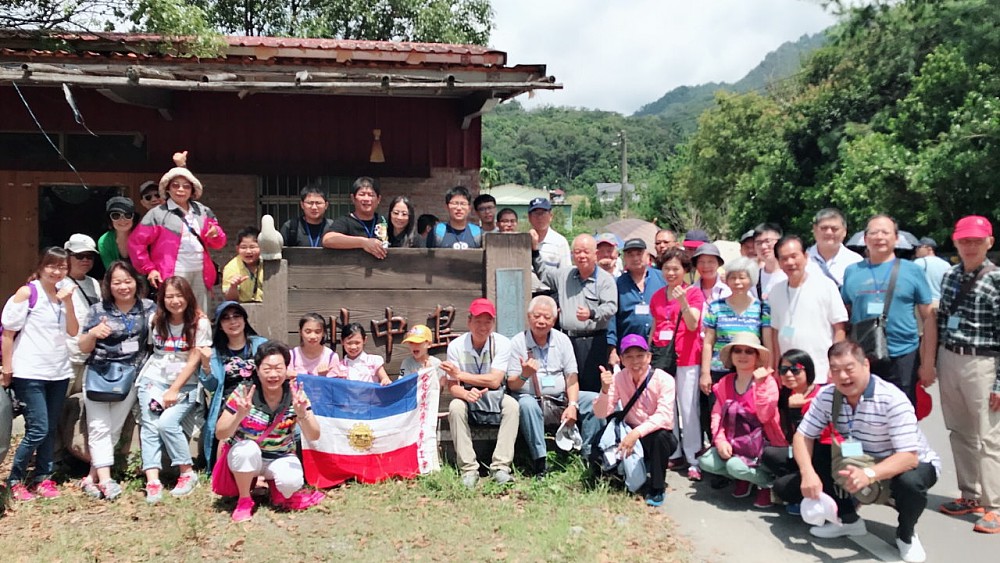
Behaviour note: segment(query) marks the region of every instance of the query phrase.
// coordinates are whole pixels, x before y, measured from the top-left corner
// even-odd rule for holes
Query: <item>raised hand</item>
[[[293,407],[297,415],[304,416],[310,405],[309,399],[304,391],[304,384],[298,381],[290,381],[290,387],[292,394],[292,401]]]
[[[238,286],[245,281],[249,279],[249,276],[240,274],[238,274],[230,278],[229,284],[233,286]]]
[[[602,387],[602,392],[607,392],[613,382],[614,374],[613,372],[608,370],[603,366],[599,365],[599,369]]]
[[[104,339],[111,335],[112,329],[107,322],[107,317],[103,315],[100,319],[100,323],[91,328],[87,333],[98,339]]]
[[[186,150],[181,152],[177,152],[173,154],[172,159],[176,166],[186,168],[187,166],[187,161],[188,151]]]
[[[237,410],[237,414],[241,419],[247,415],[250,411],[253,403],[253,398],[255,391],[255,385],[251,385],[248,390],[245,385],[240,385],[234,392],[235,405]]]
[[[522,371],[522,375],[526,378],[530,378],[537,374],[540,364],[538,360],[530,357],[519,361],[521,365]]]
[[[670,295],[671,299],[675,299],[681,302],[682,306],[686,304],[686,288],[685,288],[680,285],[674,287]]]
[[[760,367],[755,369],[753,373],[753,377],[755,381],[760,381],[766,379],[774,374],[774,369],[770,367]]]
[[[213,224],[206,233],[206,238],[214,238],[218,236],[218,230],[217,226]]]
[[[158,289],[162,281],[162,276],[157,270],[153,270],[146,276],[150,284],[154,289]]]
[[[57,291],[56,295],[57,299],[65,303],[71,301],[73,293],[77,288],[76,283],[72,284],[66,283],[62,288]]]
[[[533,251],[537,250],[540,243],[540,237],[537,231],[533,228],[529,230],[529,234],[531,237],[532,249]]]

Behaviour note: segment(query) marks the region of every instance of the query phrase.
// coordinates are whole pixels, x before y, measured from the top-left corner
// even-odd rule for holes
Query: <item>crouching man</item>
[[[913,406],[907,397],[899,388],[870,372],[870,367],[862,349],[856,342],[846,340],[834,344],[828,351],[830,384],[820,391],[802,420],[793,439],[793,454],[802,476],[801,490],[803,497],[817,499],[822,491],[836,500],[840,521],[810,528],[811,535],[823,538],[865,535],[867,531],[864,520],[858,516],[852,495],[862,497],[887,486],[899,514],[896,541],[902,560],[909,562],[926,561],[926,554],[915,531],[916,524],[927,503],[927,490],[937,482],[941,460],[931,448],[918,426]],[[844,458],[862,459],[866,455],[875,463],[854,465],[842,464],[836,474],[833,468],[817,472],[812,461],[814,443],[826,427],[833,425],[833,438]],[[839,412],[832,416],[835,402],[839,403]]]
[[[520,431],[528,445],[535,477],[544,477],[547,471],[546,457],[544,400],[555,411],[562,410],[558,424],[569,426],[579,425],[582,439],[581,452],[585,460],[589,458],[591,440],[600,427],[600,420],[594,417],[593,406],[597,393],[579,390],[577,362],[572,344],[568,336],[558,330],[553,329],[558,312],[555,300],[548,296],[536,296],[529,304],[527,315],[529,330],[516,334],[511,341],[512,351],[507,383],[520,408]]]

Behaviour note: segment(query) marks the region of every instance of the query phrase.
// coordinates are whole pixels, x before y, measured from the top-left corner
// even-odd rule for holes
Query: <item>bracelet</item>
[[[530,378],[526,378],[522,375],[524,374],[519,374],[518,377],[522,382],[528,382]]]

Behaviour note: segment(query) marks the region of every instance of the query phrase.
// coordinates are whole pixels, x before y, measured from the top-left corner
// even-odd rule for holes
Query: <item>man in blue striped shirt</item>
[[[820,391],[801,422],[793,439],[793,453],[801,473],[801,489],[803,497],[816,499],[824,491],[836,500],[841,521],[810,528],[811,535],[824,538],[863,535],[867,533],[864,520],[858,516],[851,495],[879,481],[891,482],[891,493],[899,513],[896,540],[902,560],[909,562],[922,562],[927,558],[914,527],[927,504],[927,490],[937,482],[941,460],[930,447],[917,422],[913,406],[902,390],[872,373],[863,350],[856,342],[846,340],[833,344],[828,353],[831,384]],[[841,443],[842,456],[849,457],[863,453],[877,459],[877,464],[863,469],[851,466],[834,476],[832,469],[816,472],[812,462],[814,442],[831,423],[835,431],[834,439]],[[835,389],[843,395],[840,413],[832,414]],[[834,477],[839,477],[844,488],[835,486]],[[852,454],[850,448],[859,446],[861,451]]]

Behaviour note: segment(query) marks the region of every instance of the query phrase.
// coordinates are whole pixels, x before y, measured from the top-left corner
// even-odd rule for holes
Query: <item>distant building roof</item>
[[[533,199],[539,197],[548,198],[550,193],[546,190],[515,184],[503,184],[484,191],[484,193],[488,193],[494,197],[497,201],[497,206],[510,205],[527,205]]]
[[[596,183],[597,195],[607,194],[621,194],[621,183]],[[635,193],[635,185],[628,182],[627,187],[630,192]]]

